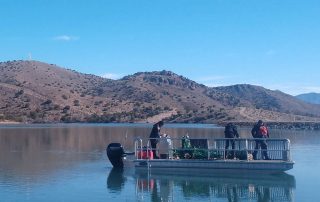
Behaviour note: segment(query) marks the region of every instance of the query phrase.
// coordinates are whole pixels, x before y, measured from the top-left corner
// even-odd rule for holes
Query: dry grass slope
[[[278,91],[272,91],[259,86],[247,85],[238,85],[214,88],[210,88],[169,71],[147,72],[141,72],[116,80],[105,79],[94,75],[83,74],[51,64],[35,61],[11,61],[0,63],[0,120],[7,120],[32,123],[41,122],[155,122],[161,119],[171,122],[198,123],[218,123],[231,121],[240,122],[251,122],[261,118],[268,121],[320,121],[320,106],[302,102],[294,97]]]

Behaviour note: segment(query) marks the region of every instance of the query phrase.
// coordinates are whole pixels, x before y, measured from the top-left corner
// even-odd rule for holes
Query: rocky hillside
[[[256,113],[260,111],[264,112],[264,115],[260,115],[266,119],[272,121],[283,121],[282,118],[286,119],[290,121],[294,121],[305,120],[302,116],[309,117],[319,117],[320,113],[319,106],[314,104],[309,104],[302,101],[298,99],[293,96],[286,94],[280,91],[275,91],[269,90],[259,86],[249,85],[246,84],[242,85],[238,85],[222,87],[215,88],[226,93],[232,96],[236,106],[240,106],[248,109],[252,114]],[[271,116],[267,117],[269,113]],[[283,118],[286,116],[288,118]]]
[[[259,86],[247,85],[239,85],[214,88],[210,88],[168,71],[150,72],[141,72],[116,80],[105,79],[97,76],[80,73],[53,65],[35,61],[12,61],[0,63],[0,120],[12,120],[20,122],[153,122],[163,119],[172,122],[179,122],[212,123],[231,121],[243,122],[254,121],[261,118],[267,121],[320,121],[320,106],[303,102],[294,97],[278,91],[272,91]]]

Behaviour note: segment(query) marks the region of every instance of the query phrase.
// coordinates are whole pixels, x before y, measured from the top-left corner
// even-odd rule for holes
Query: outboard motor
[[[107,148],[106,150],[107,154],[108,157],[113,166],[113,167],[118,168],[123,168],[123,158],[125,155],[124,149],[120,143],[110,143]]]

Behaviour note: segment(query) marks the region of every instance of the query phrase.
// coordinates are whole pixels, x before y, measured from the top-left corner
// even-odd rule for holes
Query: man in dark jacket
[[[257,158],[257,154],[260,147],[262,149],[262,153],[265,160],[270,160],[269,156],[268,158],[267,147],[267,143],[265,139],[265,138],[269,138],[269,133],[265,125],[262,120],[259,120],[254,126],[251,131],[252,136],[255,138],[257,138],[257,140],[255,140],[255,147],[253,155],[253,159],[256,160]]]
[[[156,154],[156,147],[158,142],[159,142],[160,135],[160,131],[161,127],[165,124],[164,123],[163,121],[159,121],[158,123],[154,124],[151,132],[149,138],[150,138],[150,142],[154,157],[155,159],[159,158]]]
[[[225,154],[225,158],[229,158],[228,157],[229,144],[231,143],[232,149],[231,156],[232,160],[235,156],[235,139],[233,138],[239,138],[239,133],[238,135],[237,127],[232,123],[228,123],[225,127],[225,132],[224,130],[225,138],[231,138],[226,140],[225,150],[226,150]]]

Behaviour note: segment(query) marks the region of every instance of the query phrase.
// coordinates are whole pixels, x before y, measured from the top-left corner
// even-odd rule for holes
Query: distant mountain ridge
[[[55,65],[36,61],[10,61],[0,63],[0,120],[13,120],[21,122],[44,122],[48,123],[55,122],[153,122],[163,119],[168,122],[199,123],[217,123],[233,121],[238,122],[251,122],[261,119],[268,121],[320,121],[320,106],[306,103],[294,97],[278,91],[269,90],[259,86],[244,84],[211,88],[169,71],[140,72],[126,76],[118,80],[107,79],[93,75],[85,74],[59,67]]]
[[[306,102],[314,104],[320,104],[320,93],[304,93],[306,94],[302,94],[295,96],[295,97]]]

